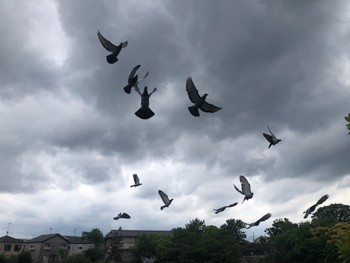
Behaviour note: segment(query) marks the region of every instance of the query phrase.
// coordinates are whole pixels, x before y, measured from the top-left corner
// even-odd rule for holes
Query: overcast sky
[[[341,203],[349,205],[350,187],[350,138],[347,134],[344,117],[350,110],[350,5],[349,1],[221,0],[182,0],[102,1],[86,0],[34,1],[6,0],[0,2],[0,185],[0,234],[4,236],[9,226],[9,235],[18,238],[29,238],[50,232],[71,235],[98,228],[106,235],[111,229],[164,230],[185,226],[191,219],[199,218],[209,225],[220,226],[232,218],[251,223],[267,213],[272,213],[271,219],[245,232],[248,237],[262,235],[275,219],[286,217],[296,223],[304,221],[302,212],[326,193],[331,197],[322,205]],[[148,120],[139,119],[134,113],[140,108],[140,97],[133,89],[130,95],[123,91],[132,68],[140,63],[139,76],[151,71],[139,87],[158,88],[150,100],[150,107],[156,115]],[[185,90],[186,79],[191,76],[200,94],[208,93],[207,101],[223,108],[214,114],[201,112],[200,118],[193,117],[186,108],[192,105]],[[111,65],[105,60],[108,53],[96,38],[98,30],[113,43],[128,41],[129,45],[121,51],[118,62]],[[233,184],[240,185],[239,175],[244,175],[250,183],[255,196],[242,204],[243,196],[233,189]],[[262,133],[267,131],[267,125],[282,142],[270,148]],[[160,211],[162,202],[157,192],[161,189],[174,199],[170,207]],[[212,210],[234,202],[240,204],[217,215]],[[139,175],[142,185],[131,189],[133,172]],[[112,220],[120,212],[126,212],[132,217],[128,220]]]

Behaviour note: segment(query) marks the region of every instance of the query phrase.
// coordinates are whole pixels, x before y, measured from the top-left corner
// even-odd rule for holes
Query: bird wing
[[[239,203],[236,202],[234,203],[233,203],[227,206],[228,207],[233,207],[237,205]]]
[[[132,82],[131,81],[134,76],[136,72],[140,67],[142,65],[138,65],[134,67],[131,72],[128,79],[128,82]]]
[[[317,201],[316,205],[319,205],[326,201],[329,197],[329,195],[327,194],[323,196]]]
[[[275,136],[270,129],[268,125],[267,127],[269,131],[272,136],[272,137],[276,137]]]
[[[135,185],[140,183],[138,182],[140,182],[138,177],[137,174],[133,174],[133,178],[135,183]]]
[[[267,139],[266,140],[271,143],[273,141],[273,137],[271,135],[264,133],[263,132],[263,136]]]
[[[123,213],[123,215],[122,213],[120,217],[126,219],[132,218],[126,213]]]
[[[149,258],[143,256],[139,257],[141,258],[142,263],[146,263],[149,262]]]
[[[111,52],[112,52],[116,51],[117,47],[104,37],[102,35],[98,30],[98,37],[101,43],[105,49]]]
[[[148,76],[149,72],[150,71],[148,71],[143,78],[138,81],[139,82],[146,78]]]
[[[206,102],[205,102],[201,105],[200,109],[205,112],[208,112],[213,113],[220,110],[221,108],[222,110],[222,108]]]
[[[163,202],[165,203],[163,204],[168,204],[170,201],[168,197],[163,191],[159,190],[158,192],[160,196],[161,197]]]
[[[265,221],[271,217],[271,214],[269,213],[265,215],[256,222],[258,224],[261,222]]]
[[[245,194],[240,190],[233,184],[235,189],[240,193],[243,195]]]
[[[242,191],[244,195],[248,195],[251,194],[251,189],[250,185],[248,181],[245,177],[241,175],[240,177],[240,181],[242,186]]]
[[[188,94],[189,98],[192,101],[190,102],[196,103],[200,101],[201,100],[201,96],[200,98],[198,91],[195,86],[193,82],[191,77],[188,77],[186,81],[186,90]]]

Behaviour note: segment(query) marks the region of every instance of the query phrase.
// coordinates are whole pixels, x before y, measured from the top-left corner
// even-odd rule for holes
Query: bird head
[[[209,95],[206,93],[202,96],[203,99],[207,99],[205,98]]]
[[[148,94],[148,89],[146,85],[144,88],[143,94],[141,94],[147,96]]]

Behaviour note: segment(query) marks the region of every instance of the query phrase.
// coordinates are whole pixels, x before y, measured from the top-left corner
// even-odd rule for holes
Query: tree
[[[121,236],[117,235],[113,237],[112,237],[111,241],[110,246],[108,249],[108,257],[107,261],[108,263],[111,259],[112,260],[117,262],[122,260],[122,253],[121,248],[123,245],[123,240]]]
[[[281,218],[273,221],[273,223],[271,227],[266,229],[265,231],[270,238],[273,238],[277,236],[287,232],[290,230],[297,228],[297,224],[295,224],[289,221],[290,220],[286,218],[282,219]]]
[[[83,254],[90,262],[96,262],[103,259],[104,255],[103,249],[100,245],[99,247],[91,248],[84,251]]]
[[[30,253],[31,252],[21,252],[18,256],[17,262],[20,263],[32,263],[32,257]]]
[[[77,254],[75,255],[69,256],[67,259],[66,263],[91,263],[91,261],[82,254]]]
[[[330,241],[332,243],[336,246],[338,250],[339,258],[343,260],[344,263],[350,262],[350,223],[348,223],[340,222],[335,225],[329,229]]]
[[[332,204],[327,206],[321,207],[312,215],[312,223],[319,225],[327,226],[331,226],[339,222],[350,222],[350,207],[349,205],[339,204]]]
[[[83,231],[81,237],[87,240],[92,241],[95,245],[95,247],[103,245],[104,241],[103,233],[102,233],[100,229],[96,228],[95,228],[88,232],[87,231]]]
[[[223,225],[219,228],[222,230],[226,233],[227,233],[231,236],[240,244],[246,243],[245,242],[246,234],[241,230],[244,229],[246,224],[241,220],[232,219],[228,219],[227,221],[226,219],[226,224]]]

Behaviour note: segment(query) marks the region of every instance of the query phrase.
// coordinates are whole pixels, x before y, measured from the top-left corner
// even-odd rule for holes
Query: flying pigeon
[[[150,93],[148,93],[147,87],[148,86],[144,87],[144,90],[142,94],[137,86],[135,86],[135,89],[137,93],[141,96],[141,107],[137,112],[136,110],[135,115],[142,119],[148,119],[154,116],[154,112],[149,108],[149,99],[152,94],[156,91],[157,91],[157,88],[153,88],[155,89]]]
[[[281,139],[277,139],[273,133],[271,131],[268,125],[267,127],[271,135],[264,133],[263,134],[263,135],[269,143],[270,143],[268,148],[269,148],[273,145],[275,145],[281,141],[282,141]]]
[[[189,111],[193,116],[198,117],[200,116],[199,111],[200,108],[203,112],[208,112],[213,113],[220,110],[221,108],[214,105],[210,104],[205,101],[208,94],[204,94],[203,96],[200,96],[193,82],[191,77],[188,77],[186,81],[186,90],[188,94],[190,101],[194,103],[194,105],[189,107],[188,108]]]
[[[246,229],[248,229],[254,226],[258,226],[261,222],[265,221],[271,217],[271,214],[269,213],[265,215],[261,218],[255,222],[250,224],[246,224]]]
[[[158,191],[158,192],[163,201],[165,205],[161,206],[160,209],[162,210],[166,207],[167,207],[172,203],[173,199],[169,199],[168,197],[163,191],[159,190]]]
[[[97,33],[98,35],[99,40],[104,48],[108,51],[112,52],[112,54],[111,54],[106,57],[109,64],[113,64],[118,61],[117,55],[118,56],[122,48],[124,48],[128,46],[128,41],[122,42],[117,46],[116,46],[110,42],[110,41],[103,37],[99,30]]]
[[[132,87],[137,86],[138,86],[139,82],[140,82],[148,76],[149,72],[149,70],[142,79],[138,80],[138,75],[135,76],[136,71],[140,68],[141,65],[138,65],[134,67],[129,76],[128,81],[128,85],[124,87],[124,91],[129,94],[130,94]]]
[[[348,123],[349,124],[346,124],[347,129],[350,130],[350,113],[347,114],[349,115],[344,117],[345,119]],[[350,135],[350,132],[347,134]]]
[[[248,200],[252,198],[254,194],[251,192],[251,188],[249,183],[247,179],[243,176],[242,175],[238,178],[240,179],[242,191],[240,190],[234,185],[234,187],[237,191],[243,195],[244,195],[244,199],[243,199],[242,203],[246,200]]]
[[[132,218],[126,213],[122,213],[124,214],[120,213],[115,217],[112,219],[117,220],[121,218],[126,219]]]
[[[155,262],[157,257],[155,256],[150,257],[150,258],[142,256],[141,255],[141,259],[142,263],[154,263]]]
[[[134,185],[129,186],[132,187],[136,187],[142,185],[142,183],[140,183],[140,181],[137,175],[138,174],[133,174],[134,184]]]
[[[237,205],[238,204],[236,201],[235,203],[225,206],[222,207],[217,209],[212,209],[216,212],[214,213],[217,214],[224,211],[226,208],[233,207]]]
[[[324,202],[329,198],[329,194],[328,196],[327,194],[323,196],[315,203],[317,204],[315,204],[310,207],[305,211],[302,213],[306,214],[304,216],[305,220],[308,216],[310,214],[315,211],[315,210],[317,206],[322,204]]]

